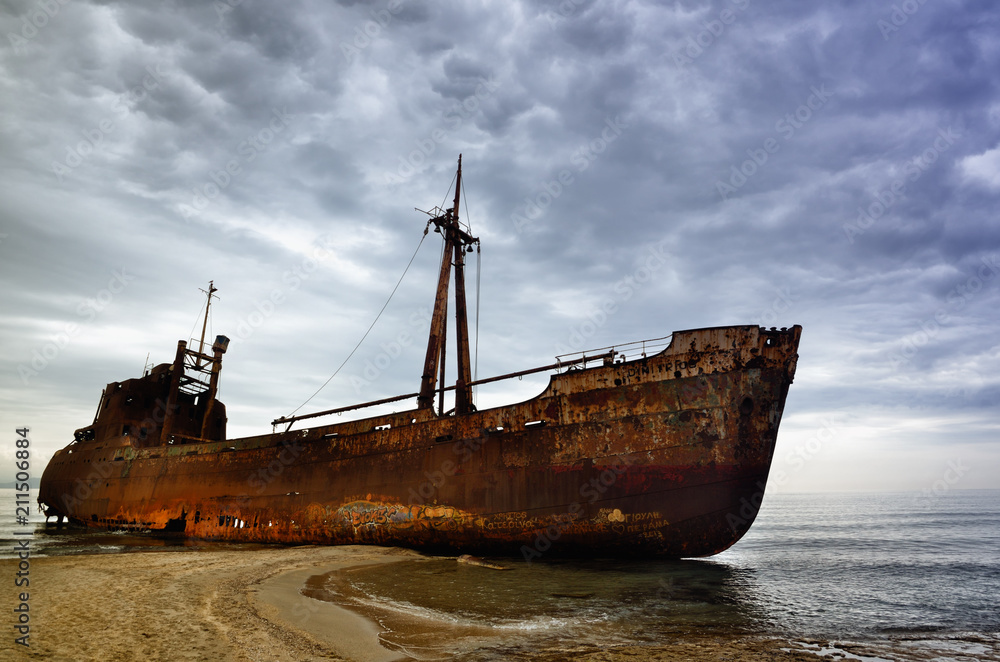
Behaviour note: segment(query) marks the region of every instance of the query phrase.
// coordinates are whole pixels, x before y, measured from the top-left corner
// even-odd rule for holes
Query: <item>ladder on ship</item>
[[[178,385],[178,390],[182,393],[193,396],[196,405],[200,400],[201,396],[213,390],[211,385],[214,362],[213,357],[204,354],[205,338],[212,298],[217,298],[214,293],[218,291],[214,286],[214,281],[210,281],[208,290],[200,290],[206,293],[207,299],[200,340],[198,341],[197,350],[193,349],[195,342],[191,338],[191,343],[184,353],[183,368]]]
[[[229,339],[224,336],[217,336],[211,348],[214,355],[205,354],[205,339],[212,297],[217,290],[214,286],[214,281],[210,281],[209,290],[201,290],[207,294],[207,300],[201,336],[196,349],[188,347],[188,343],[180,340],[172,369],[173,373],[169,390],[165,417],[161,430],[161,443],[173,443],[174,435],[180,424],[176,422],[176,411],[181,401],[190,397],[193,405],[199,409],[200,425],[185,432],[188,436],[203,439],[209,435],[209,426],[218,388],[222,357],[228,347]],[[191,345],[196,345],[192,338]]]

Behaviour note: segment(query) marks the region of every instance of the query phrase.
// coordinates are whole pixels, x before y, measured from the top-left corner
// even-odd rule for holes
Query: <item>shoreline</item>
[[[248,603],[266,618],[289,629],[300,630],[349,660],[370,660],[374,662],[394,662],[411,658],[380,646],[380,634],[384,631],[377,622],[347,608],[328,601],[308,597],[303,592],[310,580],[337,571],[348,571],[354,568],[375,564],[389,564],[412,556],[387,556],[382,559],[374,559],[362,563],[346,561],[342,563],[280,572],[259,582],[256,589],[249,589]]]
[[[902,660],[930,660],[919,651],[887,642],[886,646],[774,636],[690,632],[669,641],[599,647],[592,645],[564,646],[547,650],[528,650],[515,639],[503,640],[503,655],[493,648],[500,638],[486,626],[457,630],[448,624],[390,614],[377,605],[351,608],[308,596],[324,590],[326,579],[375,564],[384,565],[389,573],[394,562],[423,558],[421,554],[406,549],[363,546],[324,547],[310,546],[274,549],[167,551],[41,557],[31,559],[30,608],[30,648],[15,645],[12,624],[18,593],[11,580],[18,566],[13,559],[0,560],[0,572],[10,583],[0,598],[0,610],[7,614],[0,651],[14,650],[13,660],[174,660],[271,661],[328,660],[390,662],[413,659],[452,659],[454,637],[464,637],[469,652],[454,659],[577,660],[611,662],[639,659],[663,662],[710,659],[798,662],[816,662],[823,659]],[[410,642],[440,644],[415,648]]]
[[[335,605],[326,606],[300,594],[296,582],[320,571],[418,557],[416,552],[400,549],[360,546],[338,547],[308,546],[276,549],[167,551],[37,557],[30,560],[30,585],[25,589],[13,587],[17,560],[0,559],[0,578],[11,587],[0,595],[0,611],[13,617],[3,618],[0,651],[13,651],[17,660],[175,660],[267,661],[391,659],[367,656],[377,653],[377,624]],[[15,645],[12,623],[19,592],[28,590],[31,617],[29,647]],[[336,637],[316,632],[319,622],[331,627]]]

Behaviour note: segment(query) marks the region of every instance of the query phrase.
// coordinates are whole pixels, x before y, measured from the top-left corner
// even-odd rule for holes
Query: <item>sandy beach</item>
[[[401,659],[419,659],[379,645],[380,625],[363,615],[301,594],[308,578],[361,565],[392,562],[417,556],[408,550],[353,546],[239,550],[202,550],[32,558],[30,572],[30,649],[15,645],[10,625],[3,626],[2,659],[51,660],[203,660],[248,661],[351,660],[385,662]],[[767,638],[700,638],[696,636],[653,646],[538,652],[529,659],[614,661],[621,660],[822,660],[801,645]],[[3,613],[10,624],[17,593],[12,587],[3,593]],[[17,569],[14,560],[0,560],[0,573],[12,578]]]
[[[398,657],[378,648],[375,625],[341,608],[304,597],[298,592],[313,567],[325,572],[347,566],[405,558],[410,552],[369,547],[310,547],[228,551],[202,550],[32,558],[30,594],[31,624],[30,650],[14,644],[12,635],[6,634],[0,650],[12,650],[22,659],[69,660],[386,660]],[[4,613],[11,614],[16,596],[11,589],[3,594]],[[13,576],[16,564],[9,560],[0,561],[3,576]]]

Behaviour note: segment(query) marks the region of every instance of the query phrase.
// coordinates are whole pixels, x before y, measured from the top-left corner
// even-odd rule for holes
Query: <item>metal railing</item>
[[[641,358],[651,353],[656,353],[669,346],[672,335],[667,337],[632,342],[557,356],[557,363],[470,382],[468,386],[475,386],[551,370],[563,372],[572,368],[586,368],[586,363],[594,361],[611,362],[616,359],[625,360],[630,356]],[[272,421],[272,426],[286,425],[286,432],[290,430],[293,423],[297,421],[362,409],[378,405],[388,404],[418,397],[417,393],[409,394],[305,414],[281,417]],[[437,390],[450,391],[456,389],[455,384]]]
[[[624,361],[630,358],[644,358],[650,354],[658,353],[670,345],[672,338],[672,334],[665,337],[631,342],[586,350],[559,355],[555,357],[560,370],[586,366],[588,362],[599,360],[606,362],[609,358],[613,361]]]

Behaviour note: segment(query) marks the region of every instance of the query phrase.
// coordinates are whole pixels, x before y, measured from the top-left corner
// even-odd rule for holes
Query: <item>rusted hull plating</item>
[[[456,416],[437,417],[429,408],[302,430],[218,442],[142,447],[126,436],[76,443],[58,452],[44,473],[39,500],[51,511],[91,526],[169,531],[206,539],[292,543],[397,545],[433,551],[497,555],[673,558],[710,555],[728,548],[750,528],[763,495],[786,395],[794,374],[801,327],[768,331],[752,325],[677,332],[664,352],[649,357],[553,375],[545,391],[528,402]]]

